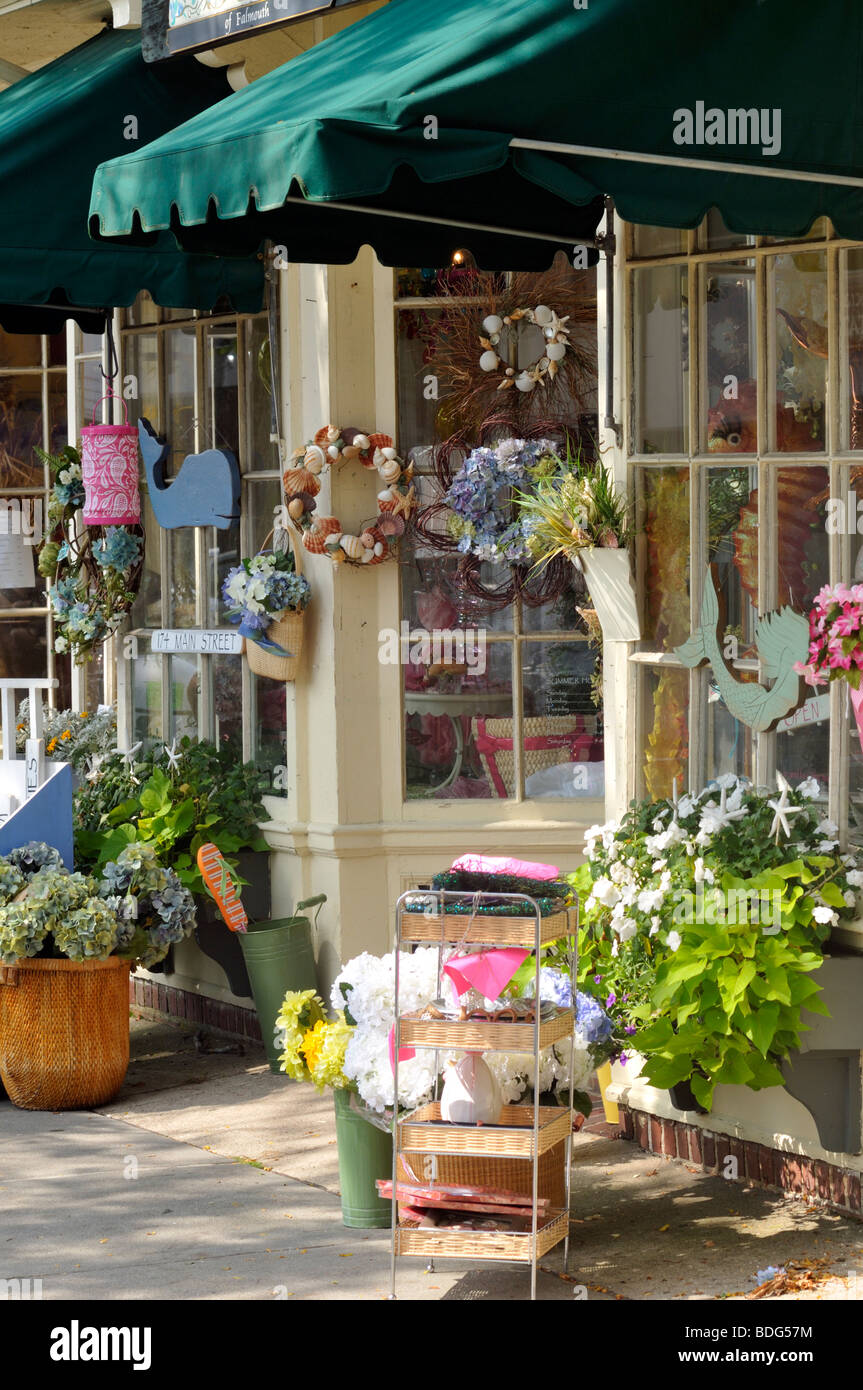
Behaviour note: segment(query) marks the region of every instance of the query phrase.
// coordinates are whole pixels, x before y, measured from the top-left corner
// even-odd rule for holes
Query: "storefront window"
[[[158,525],[144,487],[142,500],[146,542],[144,578],[131,617],[139,645],[131,680],[130,736],[148,744],[186,735],[217,740],[269,772],[284,765],[286,754],[286,687],[251,674],[239,656],[155,655],[149,651],[149,632],[156,628],[227,627],[221,584],[228,570],[265,543],[281,498],[278,450],[271,438],[273,424],[267,317],[206,316],[177,310],[163,312],[143,295],[127,316],[122,339],[125,379],[131,379],[130,421],[145,415],[170,442],[168,473],[177,474],[187,454],[214,448],[228,449],[237,456],[243,480],[240,524],[225,530],[212,527],[163,529]],[[274,776],[271,792],[283,793],[284,777]]]
[[[36,569],[39,541],[47,505],[49,473],[33,452],[37,446],[52,452],[66,444],[66,390],[65,337],[7,334],[0,330],[0,678],[58,676],[61,688],[48,694],[50,704],[70,704],[69,661],[53,653],[53,627],[45,595],[45,581]]]
[[[815,776],[825,808],[856,837],[863,833],[863,767],[854,720],[831,725],[829,692],[798,688],[789,662],[758,622],[784,608],[805,617],[822,585],[863,576],[863,552],[854,523],[834,537],[828,529],[828,502],[838,489],[850,517],[863,493],[863,471],[841,463],[841,448],[860,447],[863,431],[863,366],[858,390],[857,345],[863,363],[863,253],[841,246],[824,223],[796,245],[760,237],[734,237],[710,214],[694,239],[695,248],[658,266],[636,264],[650,237],[635,235],[628,277],[634,343],[630,443],[642,528],[638,544],[644,639],[632,658],[640,674],[641,792],[666,796],[684,775],[693,790],[729,771],[770,786],[778,769],[794,784]],[[828,396],[831,344],[846,332],[839,390]],[[781,708],[783,682],[794,702],[759,730],[752,709]],[[701,642],[707,659],[693,665]],[[690,366],[695,378],[691,392],[686,383]],[[686,468],[674,457],[688,453]],[[644,453],[661,455],[645,465]]]
[[[459,572],[459,554],[440,550],[421,535],[413,535],[401,547],[402,616],[411,642],[403,669],[405,794],[408,800],[463,798],[491,800],[601,800],[604,795],[602,704],[594,702],[600,675],[596,650],[589,642],[586,620],[579,611],[588,602],[583,580],[573,568],[571,583],[558,599],[535,608],[516,600],[503,606],[473,589],[491,590],[510,573],[484,562],[474,587]],[[439,496],[434,470],[434,447],[454,433],[446,405],[423,387],[430,368],[425,330],[432,319],[439,325],[447,311],[436,306],[442,289],[470,290],[470,273],[455,267],[448,271],[402,270],[397,277],[399,451],[414,461],[416,491],[422,507]],[[445,511],[423,523],[434,531],[446,531]]]

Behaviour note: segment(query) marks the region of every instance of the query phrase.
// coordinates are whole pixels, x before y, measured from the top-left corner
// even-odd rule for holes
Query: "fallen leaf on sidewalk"
[[[670,1224],[666,1224],[657,1229],[662,1233],[667,1232],[670,1228]]]
[[[348,1258],[353,1257],[353,1252],[339,1252],[339,1258]]]

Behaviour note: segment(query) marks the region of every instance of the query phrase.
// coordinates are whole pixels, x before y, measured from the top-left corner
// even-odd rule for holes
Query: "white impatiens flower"
[[[833,837],[838,836],[839,830],[838,825],[825,817],[815,828],[815,833],[820,834],[826,837]]]
[[[613,928],[620,942],[626,942],[636,935],[637,931],[637,924],[632,918],[624,918],[619,925],[615,924]]]
[[[612,944],[611,953],[610,953],[613,958],[618,956],[619,952],[619,941],[615,938]]]
[[[694,878],[696,883],[704,883],[713,884],[715,880],[714,872],[705,865],[703,858],[699,856],[694,863]]]
[[[801,795],[807,799],[813,800],[819,798],[820,790],[818,781],[814,776],[801,781],[798,785],[797,790]]]
[[[607,877],[601,877],[594,882],[592,889],[592,896],[604,906],[611,907],[618,901],[621,895],[619,890],[613,882]]]
[[[667,944],[672,951],[675,953],[682,943],[682,939],[680,935],[676,930],[673,930],[668,933],[667,939]]]
[[[850,885],[854,887],[859,887],[863,886],[863,871],[856,869],[849,869],[846,876]]]
[[[609,872],[609,876],[615,884],[620,885],[628,882],[631,878],[631,870],[623,863],[618,862],[611,865]]]
[[[652,873],[659,873],[666,868],[667,860],[663,859],[657,859],[652,865]]]
[[[636,901],[639,892],[637,884],[626,884],[622,890],[621,897],[622,904],[626,907],[631,907]]]
[[[852,892],[846,892],[844,895],[846,905],[850,910],[856,907],[856,895]]]
[[[657,934],[659,930],[661,920],[658,915],[654,915],[651,919],[651,924],[649,932],[649,936],[653,936]]]
[[[838,914],[825,905],[820,905],[813,908],[812,915],[815,921],[822,924],[836,925],[839,920]]]
[[[665,890],[659,888],[657,889],[644,889],[638,895],[638,906],[639,910],[645,913],[651,913],[657,908],[661,907],[665,897]]]
[[[688,818],[696,808],[698,798],[688,794],[680,798],[677,807],[679,816],[684,819]]]

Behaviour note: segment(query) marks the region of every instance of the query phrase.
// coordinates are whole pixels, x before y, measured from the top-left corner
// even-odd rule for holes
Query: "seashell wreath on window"
[[[390,436],[380,433],[366,434],[354,427],[342,428],[331,425],[317,431],[312,442],[294,451],[291,465],[283,475],[288,516],[300,531],[305,549],[313,554],[327,554],[334,562],[362,566],[382,563],[394,554],[395,546],[416,507],[416,495],[413,483],[413,464],[405,465],[398,455]],[[318,515],[316,500],[321,488],[321,476],[327,467],[342,460],[360,463],[365,470],[377,473],[381,488],[376,497],[377,515],[364,523],[357,534],[345,532],[338,517]]]

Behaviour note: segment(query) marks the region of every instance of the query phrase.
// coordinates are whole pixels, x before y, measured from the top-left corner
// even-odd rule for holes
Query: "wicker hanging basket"
[[[17,1107],[32,1110],[61,1110],[85,1108],[110,1102],[122,1084],[129,1064],[129,961],[112,955],[109,959],[78,962],[65,959],[21,959],[12,966],[0,966],[0,1075],[10,1099]]]
[[[287,658],[269,652],[258,643],[247,638],[244,642],[244,648],[250,670],[256,674],[277,681],[292,682],[296,679],[302,651],[304,632],[304,613],[284,609],[280,614],[274,616],[265,633],[266,637],[292,654]],[[303,574],[302,549],[298,542],[295,528],[291,526],[288,530],[294,561],[295,574]],[[262,552],[273,535],[272,530],[261,548]]]

